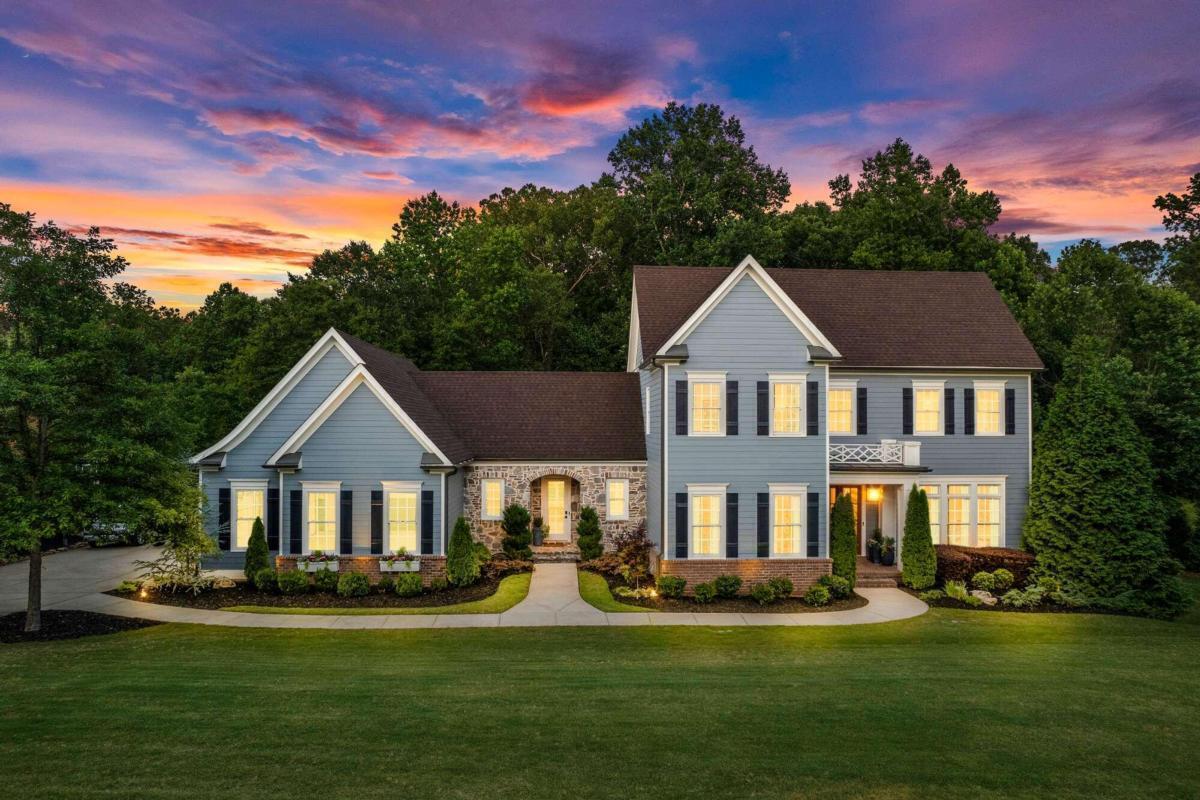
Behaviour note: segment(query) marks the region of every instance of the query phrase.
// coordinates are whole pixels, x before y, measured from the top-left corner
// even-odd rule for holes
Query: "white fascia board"
[[[637,352],[640,339],[640,328],[637,303],[636,284],[636,279],[632,288],[630,319],[627,347],[627,372],[638,372],[639,365],[637,359]]]
[[[233,449],[252,433],[283,399],[331,349],[336,348],[355,367],[362,365],[363,360],[334,329],[330,328],[305,354],[238,425],[218,443],[190,458],[190,463],[196,463],[214,453]]]
[[[752,256],[748,255],[727,277],[676,332],[662,345],[656,355],[664,356],[669,348],[684,341],[728,294],[743,276],[749,275],[802,334],[810,345],[821,345],[834,357],[841,357],[840,352],[765,271]]]

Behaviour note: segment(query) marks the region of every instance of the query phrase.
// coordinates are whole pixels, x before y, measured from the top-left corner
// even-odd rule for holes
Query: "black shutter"
[[[906,435],[913,435],[913,391],[911,387],[904,387],[902,390],[902,432]]]
[[[303,504],[303,490],[292,490],[290,494],[289,527],[290,534],[289,551],[291,555],[300,555],[303,551],[302,522]]]
[[[769,493],[757,493],[757,558],[769,558],[769,497]]]
[[[726,498],[726,558],[737,558],[738,554],[738,493],[727,493]]]
[[[868,434],[868,391],[866,387],[859,387],[857,390],[857,402],[856,406],[857,420],[857,434],[861,436]]]
[[[757,435],[762,436],[769,435],[769,381],[759,381],[757,383],[756,402],[757,412]]]
[[[726,435],[738,435],[738,381],[726,381]]]
[[[433,555],[433,546],[434,542],[433,529],[434,494],[433,490],[422,490],[421,495],[421,555]]]
[[[820,532],[819,528],[820,514],[820,494],[816,492],[809,492],[807,496],[807,556],[813,559],[819,555],[819,548]]]
[[[341,505],[340,516],[340,554],[351,555],[353,551],[353,490],[342,490],[340,494]]]
[[[975,431],[974,392],[972,388],[964,389],[964,417],[963,426],[964,434],[973,435]]]
[[[676,380],[675,385],[675,431],[677,435],[688,435],[688,388],[687,381],[683,380]]]
[[[955,434],[955,390],[947,387],[944,391],[944,413],[945,417],[944,432],[947,436]]]
[[[819,384],[815,381],[809,381],[807,384],[807,434],[811,436],[819,435]]]
[[[280,491],[278,487],[274,487],[267,490],[267,501],[268,505],[266,522],[268,547],[269,551],[278,552],[280,545],[280,529],[281,525],[280,514]]]
[[[684,493],[675,493],[675,558],[680,559],[686,559],[688,555],[688,495]]]
[[[1005,435],[1015,435],[1015,389],[1009,388],[1005,388]]]
[[[371,553],[376,554],[383,554],[383,490],[372,490],[371,495]]]
[[[219,549],[227,551],[231,549],[231,493],[228,487],[218,488],[218,539]]]

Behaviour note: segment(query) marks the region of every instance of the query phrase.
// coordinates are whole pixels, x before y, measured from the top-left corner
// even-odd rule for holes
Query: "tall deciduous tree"
[[[1200,302],[1200,171],[1191,177],[1187,190],[1181,194],[1170,193],[1156,198],[1154,207],[1163,212],[1163,224],[1166,230],[1172,234],[1165,242],[1167,257],[1164,274],[1169,283],[1188,294],[1193,300]]]

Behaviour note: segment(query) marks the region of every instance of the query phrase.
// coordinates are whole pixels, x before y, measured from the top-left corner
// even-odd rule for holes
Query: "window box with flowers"
[[[408,553],[403,547],[389,555],[381,556],[379,563],[380,573],[403,573],[420,572],[420,561],[415,555]]]
[[[299,571],[306,572],[318,572],[322,570],[328,570],[332,572],[337,572],[339,567],[338,555],[334,554],[328,554],[321,551],[314,551],[313,553],[297,557],[296,567]]]

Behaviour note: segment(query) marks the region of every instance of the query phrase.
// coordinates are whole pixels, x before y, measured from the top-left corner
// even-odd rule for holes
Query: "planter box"
[[[323,561],[319,562],[303,561],[297,561],[296,566],[299,571],[306,572],[319,572],[326,569],[332,572],[338,572],[339,566],[339,562],[335,560],[333,561]]]
[[[418,559],[389,561],[380,559],[379,564],[379,569],[381,573],[395,573],[420,572],[420,562]]]

